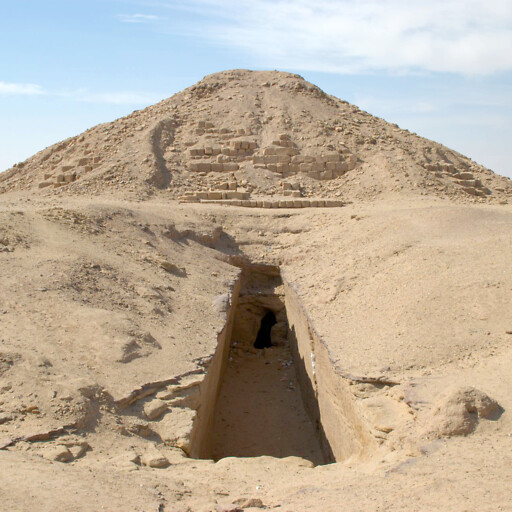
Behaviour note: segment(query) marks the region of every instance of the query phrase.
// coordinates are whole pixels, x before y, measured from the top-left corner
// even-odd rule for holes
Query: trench
[[[281,458],[291,456],[301,457],[319,465],[354,457],[363,457],[373,448],[374,440],[365,424],[359,416],[348,382],[337,373],[331,362],[328,351],[316,332],[294,289],[278,267],[260,265],[243,269],[240,278],[232,292],[231,303],[224,328],[218,338],[218,346],[201,387],[200,402],[191,434],[190,457],[217,460],[227,457],[256,457],[265,455]]]

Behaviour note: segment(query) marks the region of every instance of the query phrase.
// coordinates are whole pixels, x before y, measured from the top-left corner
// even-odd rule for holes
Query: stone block
[[[272,201],[270,200],[264,200],[262,203],[262,207],[265,208],[272,208]]]
[[[279,134],[279,140],[283,141],[285,140],[289,140],[290,138],[291,137],[287,134]]]
[[[251,141],[250,143],[249,141],[249,149],[252,150],[256,149],[258,147],[256,142],[255,141]]]
[[[325,164],[326,170],[328,170],[332,171],[336,170],[336,164],[338,163],[331,161],[327,161]]]
[[[166,402],[159,399],[154,399],[144,405],[144,412],[146,416],[149,420],[154,420],[159,418],[162,414],[168,410],[168,405]]]
[[[325,169],[325,165],[322,163],[316,162],[311,164],[312,168],[312,171],[317,172],[321,172]]]
[[[223,193],[220,191],[209,191],[208,194],[208,199],[211,200],[219,200],[223,198]]]
[[[474,177],[472,173],[468,172],[461,172],[457,177],[458,179],[463,180],[472,180]]]
[[[276,164],[276,169],[278,173],[288,172],[290,170],[289,165],[288,163],[280,163]]]
[[[317,158],[315,156],[309,155],[305,155],[304,158],[304,163],[313,163],[317,161]]]
[[[322,154],[320,162],[321,161],[326,162],[326,163],[333,162],[338,162],[342,159],[341,158],[340,154],[335,152],[328,152],[330,153],[326,153]]]
[[[223,164],[223,168],[224,172],[233,172],[239,170],[239,164],[235,162],[227,162]]]
[[[227,193],[226,191],[226,199],[246,200],[250,197],[248,192],[228,191]]]
[[[303,156],[299,154],[291,157],[291,162],[295,164],[299,164],[304,162],[304,158]]]
[[[100,163],[102,159],[102,157],[101,156],[97,156],[93,158],[93,163],[96,164]]]
[[[264,163],[267,164],[274,164],[278,163],[279,160],[277,155],[269,155],[264,157]]]
[[[260,155],[254,155],[252,160],[254,164],[264,164],[265,162],[265,157]]]
[[[231,152],[230,148],[226,147],[224,147],[223,149],[222,147],[221,153],[224,155],[228,156],[232,153]]]
[[[290,156],[286,155],[278,155],[277,158],[277,162],[280,163],[289,163],[291,159]]]
[[[302,206],[305,207],[310,207],[311,205],[311,204],[310,200],[306,199],[305,199],[301,201],[303,202]]]
[[[211,122],[206,121],[205,124],[205,129],[212,129],[214,128],[214,124]]]
[[[296,208],[301,208],[302,206],[302,201],[300,200],[294,200],[293,203],[293,207]]]
[[[224,170],[224,165],[226,164],[215,162],[217,163],[212,163],[210,164],[210,168],[212,172],[223,172]]]
[[[60,171],[63,173],[67,172],[68,171],[73,169],[75,167],[71,165],[64,165],[60,167]]]
[[[272,172],[277,172],[277,164],[268,164],[266,168]]]
[[[301,197],[301,192],[298,190],[293,190],[291,194],[292,197]]]
[[[288,155],[289,149],[290,148],[282,147],[277,147],[275,150],[275,154],[278,155]]]
[[[44,179],[47,180],[51,179],[53,176],[53,174],[51,173],[45,173],[44,175]]]
[[[232,181],[228,182],[228,189],[231,190],[236,191],[237,187],[237,182],[235,181]]]
[[[276,153],[276,148],[270,147],[268,147],[263,150],[263,155],[267,156],[271,155],[275,155]]]
[[[211,166],[212,164],[208,162],[198,162],[194,165],[196,165],[196,170],[199,172],[210,172],[211,170]]]
[[[232,148],[236,150],[242,149],[242,141],[232,141]]]
[[[204,154],[207,155],[212,155],[213,153],[213,148],[211,147],[205,147],[204,150]]]
[[[333,179],[333,174],[331,170],[326,170],[320,173],[320,179],[323,180],[328,180]]]
[[[208,192],[202,191],[196,193],[196,197],[199,199],[208,199]]]
[[[290,156],[290,157],[295,156],[296,156],[301,152],[296,148],[292,147],[288,147],[286,151],[286,154]]]
[[[38,188],[40,189],[45,188],[51,185],[52,185],[53,182],[49,181],[43,181],[38,184]]]
[[[76,179],[76,175],[75,173],[72,173],[64,175],[64,182],[67,183],[71,183],[75,181]]]
[[[301,163],[303,164],[299,164],[299,166],[300,172],[307,173],[312,171],[312,165],[307,163]]]
[[[321,172],[316,171],[312,171],[307,173],[308,177],[312,178],[313,179],[320,180],[321,178]]]

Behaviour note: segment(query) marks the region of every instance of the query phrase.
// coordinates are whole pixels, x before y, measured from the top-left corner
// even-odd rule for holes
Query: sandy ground
[[[19,511],[200,511],[273,509],[287,511],[474,511],[509,510],[512,499],[512,212],[509,181],[452,152],[378,120],[288,74],[229,72],[211,77],[167,101],[46,150],[1,176],[0,218],[0,509]],[[283,177],[237,156],[240,171],[221,177],[255,197],[277,197],[290,187],[303,197],[343,198],[346,205],[334,208],[252,208],[175,200],[179,195],[221,182],[216,178],[191,172],[186,148],[235,132],[211,132],[197,121],[205,117],[253,135],[262,149],[283,131],[293,134],[297,151],[330,151],[344,140],[343,158],[358,163],[339,177],[319,180],[303,173]],[[210,378],[237,299],[237,288],[242,271],[279,267],[287,294],[289,327],[299,339],[306,331],[317,344],[303,361],[290,355],[293,341],[261,351],[235,348],[232,342],[216,402]],[[339,450],[336,463],[321,464],[321,430],[334,447],[339,432],[350,432],[353,439]],[[301,365],[309,369],[321,413],[319,422],[309,415]],[[39,182],[69,163],[78,174],[72,183],[38,188]],[[213,433],[211,458],[192,459],[199,432]],[[153,125],[172,112],[179,114],[179,125]],[[99,165],[78,165],[78,159],[101,153]],[[265,301],[267,291],[255,285],[251,293]],[[247,319],[240,328],[252,333]]]

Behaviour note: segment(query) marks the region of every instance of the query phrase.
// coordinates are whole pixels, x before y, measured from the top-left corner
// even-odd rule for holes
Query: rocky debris
[[[412,192],[423,195],[452,196],[474,201],[503,201],[512,194],[511,181],[498,176],[461,155],[373,116],[348,103],[329,96],[296,75],[279,72],[235,70],[207,76],[197,84],[160,103],[107,124],[97,126],[78,136],[73,137],[44,150],[0,176],[0,192],[38,188],[44,194],[98,194],[109,190],[141,198],[157,192],[183,201],[222,200],[243,201],[274,196],[281,193],[290,198],[299,197],[329,199],[360,197],[372,198],[386,192],[401,193]],[[281,181],[299,180],[300,188],[281,190]],[[212,83],[219,84],[214,94],[198,95],[196,91],[211,90]]]
[[[4,413],[0,413],[0,425],[4,424],[13,420],[13,416],[10,414]]]
[[[497,419],[503,410],[497,402],[479,390],[472,387],[463,387],[451,389],[441,394],[436,401],[432,408],[430,421],[426,428],[426,435],[429,437],[448,437],[460,435],[467,435],[473,432],[482,418],[487,419]]]
[[[145,466],[153,468],[165,468],[169,466],[169,462],[167,458],[161,454],[157,449],[151,449],[146,452],[140,457],[140,463]]]
[[[243,509],[252,508],[265,508],[265,506],[260,498],[239,498],[235,500],[234,499],[233,504],[239,506]]]
[[[73,455],[67,447],[63,445],[49,445],[44,447],[40,449],[41,456],[47,459],[52,461],[61,462],[65,463],[70,462],[74,459]]]
[[[144,412],[147,418],[152,421],[157,419],[165,413],[168,409],[168,405],[165,401],[158,399],[154,399],[144,405]]]

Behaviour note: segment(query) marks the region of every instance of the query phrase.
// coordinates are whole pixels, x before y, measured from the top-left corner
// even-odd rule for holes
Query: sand
[[[166,101],[53,146],[0,175],[0,499],[5,510],[197,511],[272,508],[279,510],[507,510],[512,497],[511,400],[512,392],[512,234],[511,182],[448,149],[373,117],[288,73],[235,70],[212,75]],[[273,346],[263,351],[252,346],[265,310],[275,311],[278,322],[272,332]]]

